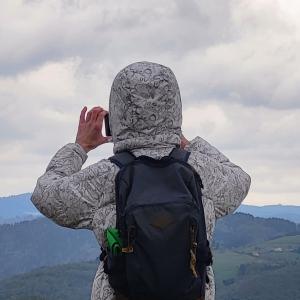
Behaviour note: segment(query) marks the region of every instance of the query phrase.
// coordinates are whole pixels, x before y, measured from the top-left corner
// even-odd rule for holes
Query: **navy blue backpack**
[[[120,254],[113,253],[107,249],[103,253],[105,271],[108,275],[110,284],[121,299],[140,300],[192,300],[205,299],[205,284],[208,279],[205,268],[212,263],[212,256],[207,238],[204,212],[202,202],[202,182],[197,172],[187,163],[190,153],[177,147],[172,150],[170,154],[159,159],[143,156],[136,157],[127,150],[110,157],[110,161],[118,165],[120,169],[115,179],[116,197],[116,227],[119,231],[123,245]]]

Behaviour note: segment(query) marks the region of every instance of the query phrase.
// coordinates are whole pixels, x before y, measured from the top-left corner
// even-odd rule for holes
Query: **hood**
[[[111,88],[109,103],[109,111],[110,127],[112,134],[112,140],[114,144],[113,152],[116,153],[125,150],[129,150],[141,148],[158,148],[174,146],[180,144],[182,117],[182,109],[180,93],[176,78],[170,68],[156,63],[148,62],[137,62],[127,66],[116,75]]]

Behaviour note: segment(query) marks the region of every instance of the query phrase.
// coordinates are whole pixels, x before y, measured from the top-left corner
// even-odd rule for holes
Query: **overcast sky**
[[[244,203],[261,205],[268,204],[300,204],[300,17],[300,3],[295,0],[205,0],[145,1],[137,0],[121,1],[65,0],[31,1],[1,0],[0,7],[0,196],[32,192],[38,178],[44,171],[51,158],[63,145],[75,141],[80,111],[85,104],[90,109],[98,104],[108,109],[108,98],[113,79],[119,70],[132,62],[146,60],[168,65],[175,74],[179,83],[183,106],[183,131],[189,140],[199,135],[215,146],[231,160],[246,170],[252,176],[252,187]],[[84,167],[111,155],[112,144],[99,147],[90,153]]]

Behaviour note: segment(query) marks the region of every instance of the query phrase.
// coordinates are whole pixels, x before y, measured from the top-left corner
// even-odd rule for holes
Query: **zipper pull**
[[[196,268],[197,259],[196,256],[197,244],[196,237],[197,233],[196,231],[196,227],[193,223],[190,228],[190,238],[191,242],[190,249],[190,268],[195,278],[199,277],[198,276]]]
[[[132,242],[135,235],[135,228],[134,226],[130,226],[128,230],[127,239],[127,247],[122,248],[122,253],[133,253],[133,249]]]

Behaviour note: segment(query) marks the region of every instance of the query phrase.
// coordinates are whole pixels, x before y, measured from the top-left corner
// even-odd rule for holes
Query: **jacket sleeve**
[[[200,137],[196,136],[185,149],[192,152],[189,158],[189,163],[195,167],[201,178],[203,183],[203,196],[213,201],[214,205],[216,218],[219,218],[235,211],[247,195],[251,184],[251,179],[249,175],[238,166],[228,160],[229,159],[214,147]]]
[[[87,154],[79,144],[75,143],[69,143],[58,150],[48,165],[44,174],[38,178],[36,186],[31,197],[31,200],[38,210],[47,217],[51,219],[56,223],[62,226],[76,229],[83,228],[92,230],[92,223],[95,212],[103,204],[105,197],[105,191],[104,186],[114,165],[110,163],[110,161],[105,159],[82,170],[81,168],[87,158]]]

